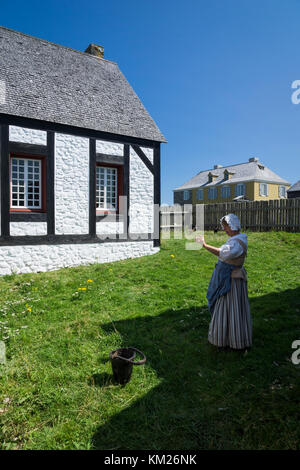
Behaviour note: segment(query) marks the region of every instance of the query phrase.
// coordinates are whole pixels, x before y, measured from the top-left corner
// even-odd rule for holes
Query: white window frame
[[[185,201],[190,199],[190,191],[188,190],[184,190],[183,198],[184,200]]]
[[[278,196],[281,198],[286,198],[287,196],[287,191],[285,186],[281,185],[278,188]],[[282,188],[284,191],[284,195],[281,194]]]
[[[196,195],[197,200],[203,200],[204,198],[203,189],[198,189]]]
[[[235,188],[235,195],[238,196],[245,196],[246,194],[246,189],[245,184],[241,183],[243,184],[237,184]]]
[[[259,192],[260,196],[265,197],[269,196],[268,195],[268,184],[266,183],[260,183],[259,186]]]
[[[21,157],[12,155],[10,161],[10,209],[13,210],[23,209],[38,210],[42,210],[42,160],[37,158]],[[32,187],[32,201],[35,202],[35,196],[39,196],[37,200],[39,201],[39,205],[31,205],[28,203],[29,197],[29,188]],[[20,169],[23,165],[24,170],[23,172],[24,178],[20,179]],[[20,200],[23,200],[19,195],[24,194],[24,205],[19,204]],[[15,161],[23,161],[24,164],[17,163],[17,171],[15,171]],[[36,181],[38,184],[38,191],[34,191]],[[30,175],[29,167],[33,169],[31,178]],[[18,200],[18,205],[13,205],[13,201]],[[19,189],[24,186],[24,191],[21,193]],[[34,172],[37,167],[40,172]],[[38,178],[34,178],[36,174],[38,174]],[[23,179],[23,185],[19,184]],[[13,189],[17,187],[17,191]],[[17,198],[13,197],[17,194]],[[12,176],[16,174],[18,176]]]
[[[217,198],[217,192],[218,194],[217,187],[211,187],[209,188],[208,189],[208,199],[213,200]]]
[[[224,186],[222,186],[221,189],[221,197],[224,198],[230,198],[231,196],[231,187],[228,185]]]
[[[116,167],[112,167],[97,165],[96,168],[96,211],[100,212],[105,211],[113,212],[117,212],[118,206],[118,170]],[[104,176],[103,195],[104,203],[103,201],[104,206],[100,208],[101,200],[100,202],[101,195],[101,191],[100,174],[101,170],[104,170]],[[112,183],[109,188],[109,184],[113,181],[109,181],[108,174],[108,170],[112,170],[115,175],[115,181],[114,188]],[[109,203],[112,204],[115,199],[115,207],[108,207],[108,192],[109,194]]]

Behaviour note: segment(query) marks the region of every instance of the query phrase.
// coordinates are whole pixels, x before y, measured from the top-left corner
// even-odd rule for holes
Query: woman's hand
[[[200,243],[204,248],[205,244],[205,240],[203,235],[202,235],[195,237],[195,242]]]

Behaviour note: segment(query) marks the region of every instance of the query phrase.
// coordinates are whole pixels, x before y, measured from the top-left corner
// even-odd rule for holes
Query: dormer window
[[[208,175],[208,179],[209,183],[215,182],[213,181],[219,176],[210,172]]]
[[[234,172],[231,172],[226,169],[224,172],[224,179],[225,181],[230,179],[233,174],[234,176]]]

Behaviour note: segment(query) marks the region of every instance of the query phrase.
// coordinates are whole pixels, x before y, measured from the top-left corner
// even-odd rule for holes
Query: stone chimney
[[[87,53],[94,56],[101,58],[105,57],[104,56],[104,47],[99,45],[94,44],[90,44],[86,50],[85,49],[85,53]]]
[[[259,158],[257,157],[251,157],[253,158],[249,158],[249,162],[258,162],[259,160]]]

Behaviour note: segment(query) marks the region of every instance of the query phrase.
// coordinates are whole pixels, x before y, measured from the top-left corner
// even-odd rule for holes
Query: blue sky
[[[214,164],[228,165],[245,162],[251,157],[259,157],[263,163],[283,178],[293,183],[300,179],[300,106],[292,103],[292,82],[300,79],[299,29],[300,0],[145,0],[49,1],[45,3],[32,0],[16,1],[1,5],[0,25],[83,51],[92,42],[105,46],[105,58],[116,62],[169,142],[162,145],[162,203],[172,203],[172,189],[184,183],[201,170],[212,168]]]

